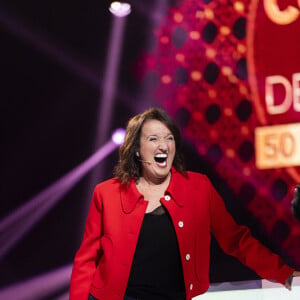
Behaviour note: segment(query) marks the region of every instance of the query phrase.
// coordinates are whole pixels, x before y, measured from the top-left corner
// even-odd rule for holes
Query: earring
[[[137,158],[138,157],[140,156],[140,155],[138,151],[136,153]]]

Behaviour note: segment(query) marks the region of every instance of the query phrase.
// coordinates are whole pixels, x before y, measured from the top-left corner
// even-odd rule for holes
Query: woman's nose
[[[166,140],[165,139],[161,139],[159,143],[159,148],[162,150],[167,150],[168,146],[168,144]]]

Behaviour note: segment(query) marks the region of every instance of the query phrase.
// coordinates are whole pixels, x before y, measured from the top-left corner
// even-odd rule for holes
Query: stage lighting
[[[122,2],[114,1],[116,2],[112,2],[109,8],[109,11],[114,15],[118,17],[123,17],[129,15],[131,11],[131,7],[130,4]]]
[[[125,130],[122,128],[118,128],[120,129],[116,129],[112,135],[112,140],[116,145],[120,145],[124,142],[125,134]]]

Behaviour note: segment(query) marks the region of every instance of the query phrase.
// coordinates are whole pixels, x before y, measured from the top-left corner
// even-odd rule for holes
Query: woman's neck
[[[151,188],[159,187],[160,186],[166,186],[166,188],[169,184],[171,176],[171,172],[169,172],[167,176],[163,178],[150,178],[146,176],[145,175],[140,177],[137,182],[137,185],[140,186]]]
[[[160,181],[146,180],[146,178],[142,177],[137,181],[136,185],[139,192],[143,195],[145,200],[149,202],[146,210],[146,214],[152,211],[161,205],[160,199],[163,197],[166,190],[169,184],[171,176],[170,172],[167,177]]]

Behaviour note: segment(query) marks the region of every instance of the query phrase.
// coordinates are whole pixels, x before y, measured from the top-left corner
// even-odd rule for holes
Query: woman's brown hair
[[[170,130],[174,137],[176,147],[176,151],[173,163],[175,169],[185,175],[185,169],[183,157],[181,151],[181,139],[180,130],[170,116],[163,110],[159,108],[150,108],[142,113],[137,115],[130,119],[127,126],[126,131],[125,139],[119,150],[119,161],[115,169],[115,176],[123,183],[129,182],[132,177],[136,180],[142,175],[142,166],[136,155],[136,152],[139,151],[140,145],[140,140],[141,130],[145,122],[149,120],[157,120],[161,122]]]

